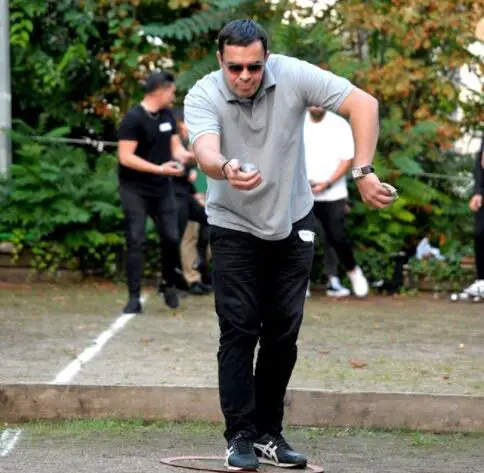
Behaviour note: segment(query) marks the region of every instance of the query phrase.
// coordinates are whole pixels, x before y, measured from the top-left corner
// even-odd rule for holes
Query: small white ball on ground
[[[450,299],[450,300],[454,302],[458,300],[459,299],[458,295],[454,293],[455,294],[451,294]]]

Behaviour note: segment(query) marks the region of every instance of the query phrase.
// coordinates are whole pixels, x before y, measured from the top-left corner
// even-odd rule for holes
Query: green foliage
[[[415,258],[411,259],[409,263],[409,269],[414,286],[422,286],[426,289],[437,291],[459,291],[474,279],[474,271],[461,267],[461,259],[451,255],[444,261],[438,260],[434,258],[419,260]]]
[[[12,136],[18,145],[17,162],[11,166],[9,177],[0,183],[0,190],[2,197],[0,215],[0,232],[5,238],[15,242],[18,254],[25,246],[33,249],[35,269],[54,271],[62,264],[71,267],[82,259],[84,264],[91,259],[96,258],[103,264],[103,258],[108,262],[114,258],[110,254],[122,248],[124,240],[121,230],[121,212],[117,194],[116,157],[107,154],[101,155],[91,165],[85,150],[43,141],[37,142],[29,140],[19,132]],[[43,136],[44,140],[63,134],[67,130],[57,129]]]
[[[198,11],[187,17],[178,19],[171,23],[162,25],[157,23],[146,24],[143,28],[146,34],[158,36],[161,38],[173,38],[179,40],[191,41],[195,38],[210,32],[217,32],[226,23],[232,19],[237,9],[247,4],[255,4],[254,0],[211,0],[208,4],[206,9]]]

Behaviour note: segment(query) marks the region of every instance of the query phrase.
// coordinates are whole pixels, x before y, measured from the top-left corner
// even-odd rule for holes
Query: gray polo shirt
[[[184,114],[192,143],[203,134],[212,133],[220,135],[222,153],[226,158],[255,163],[261,171],[263,180],[260,186],[248,192],[233,189],[227,181],[208,178],[207,201],[207,216],[210,224],[249,233],[257,237],[268,240],[277,240],[285,238],[290,234],[293,223],[306,216],[313,207],[313,196],[307,179],[303,141],[304,117],[308,106],[316,105],[335,112],[354,87],[349,81],[296,58],[273,54],[269,56],[265,70],[262,85],[254,100],[239,98],[228,88],[221,70],[210,73],[196,83],[187,94],[184,105]]]

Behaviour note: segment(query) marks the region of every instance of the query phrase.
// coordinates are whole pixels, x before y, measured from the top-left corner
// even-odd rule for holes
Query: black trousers
[[[484,207],[482,207],[475,213],[475,228],[474,235],[475,255],[476,267],[477,279],[484,280]]]
[[[141,281],[143,273],[143,258],[146,239],[146,223],[148,215],[154,221],[157,232],[160,238],[162,269],[162,275],[168,286],[175,286],[181,274],[180,247],[180,240],[175,200],[173,194],[166,197],[156,197],[140,195],[131,186],[120,184],[120,191],[121,204],[125,217],[125,228],[127,240],[127,258],[126,267],[128,287],[130,297],[140,297]]]
[[[199,232],[197,244],[197,251],[201,262],[206,264],[209,241],[209,228],[205,211],[205,209],[192,194],[180,192],[176,194],[179,233],[182,238],[187,226],[189,220],[199,224]]]
[[[338,276],[338,260],[337,255],[334,249],[329,242],[327,237],[325,236],[325,232],[319,219],[316,219],[316,233],[318,237],[323,243],[323,249],[324,267],[326,275],[329,278],[333,276]]]
[[[265,433],[278,434],[282,429],[285,392],[297,358],[297,338],[302,320],[305,297],[314,251],[313,233],[298,233],[303,230],[314,232],[314,216],[310,214],[294,224],[291,234],[283,240],[273,241],[263,240],[247,233],[211,226],[210,237],[213,259],[213,282],[216,308],[220,329],[220,341],[218,355],[220,401],[226,424],[225,437],[229,440],[236,432],[244,431],[254,438]],[[253,365],[255,348],[259,341],[260,345],[254,374]]]
[[[345,225],[346,223],[346,215],[345,210],[346,198],[334,201],[315,201],[313,210],[316,217],[322,224],[328,244],[333,247],[341,263],[346,271],[351,271],[357,266],[354,256],[352,245],[346,233]]]

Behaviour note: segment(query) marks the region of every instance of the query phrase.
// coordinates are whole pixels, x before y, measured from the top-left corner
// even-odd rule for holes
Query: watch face
[[[355,179],[357,179],[362,177],[367,174],[373,173],[374,171],[373,167],[370,165],[352,169],[352,174]]]

